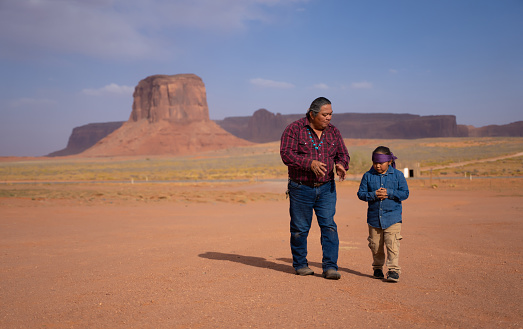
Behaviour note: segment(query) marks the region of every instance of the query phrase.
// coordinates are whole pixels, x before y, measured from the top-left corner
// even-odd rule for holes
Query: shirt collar
[[[380,175],[386,175],[391,174],[393,173],[392,168],[393,170],[392,166],[389,165],[389,166],[386,172],[382,174],[380,174],[375,170],[373,166],[372,165],[370,170],[373,174]]]

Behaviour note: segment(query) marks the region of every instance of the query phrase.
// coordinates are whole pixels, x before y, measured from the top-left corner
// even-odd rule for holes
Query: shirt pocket
[[[311,145],[313,145],[309,142],[300,140],[298,143],[298,148],[297,150],[298,154],[310,154],[311,152]]]
[[[397,189],[399,183],[397,179],[395,178],[389,177],[387,180],[385,188],[389,189]]]
[[[326,154],[328,157],[332,157],[336,155],[337,146],[335,140],[326,138],[324,142],[325,150],[326,150]]]

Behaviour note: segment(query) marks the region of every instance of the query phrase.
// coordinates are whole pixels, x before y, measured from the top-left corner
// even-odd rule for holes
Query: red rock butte
[[[136,87],[133,96],[134,100],[130,117],[121,127],[110,134],[82,153],[81,156],[121,156],[144,155],[182,155],[232,147],[251,145],[248,141],[236,137],[223,129],[209,118],[209,111],[207,103],[205,86],[201,78],[193,74],[179,74],[177,75],[154,75],[141,80]]]

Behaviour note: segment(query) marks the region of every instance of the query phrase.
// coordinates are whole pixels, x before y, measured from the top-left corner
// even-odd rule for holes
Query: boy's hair
[[[388,147],[383,146],[379,146],[373,151],[372,156],[372,161],[375,163],[381,163],[386,161],[390,161],[393,168],[396,168],[395,160],[398,158],[392,153]]]
[[[378,146],[373,152],[373,154],[380,154],[391,155],[392,153],[388,147],[384,146]]]

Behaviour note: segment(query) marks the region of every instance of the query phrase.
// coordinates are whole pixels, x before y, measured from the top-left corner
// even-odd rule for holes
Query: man
[[[339,247],[337,228],[334,218],[337,197],[334,176],[334,168],[340,181],[344,180],[346,172],[349,168],[350,157],[339,130],[330,123],[332,116],[332,106],[330,101],[322,96],[313,101],[305,117],[292,123],[286,127],[281,138],[280,153],[282,160],[288,167],[289,180],[288,185],[288,193],[290,200],[290,228],[291,236],[290,241],[294,267],[297,275],[311,275],[315,273],[308,267],[307,256],[307,238],[311,225],[314,210],[321,230],[321,242],[323,253],[322,266],[324,278],[338,280],[341,276],[338,271],[337,263]]]

